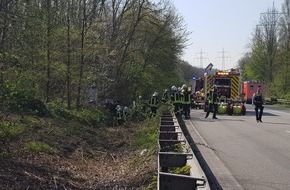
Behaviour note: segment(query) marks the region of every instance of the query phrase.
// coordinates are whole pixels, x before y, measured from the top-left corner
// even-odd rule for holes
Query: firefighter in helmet
[[[217,88],[215,85],[212,90],[209,94],[207,98],[208,98],[209,104],[205,118],[207,118],[209,115],[212,110],[213,112],[213,117],[211,118],[215,119],[219,119],[216,116],[218,108],[219,97],[218,96]]]
[[[182,87],[181,94],[181,98],[183,110],[184,116],[185,114],[185,119],[189,119],[190,117],[190,107],[192,100],[193,102],[193,97],[191,93],[191,89],[187,87],[188,86],[184,84]]]
[[[156,92],[154,92],[151,97],[149,101],[149,105],[151,110],[150,113],[150,117],[154,117],[156,114],[158,107],[158,93]]]
[[[167,102],[169,100],[169,96],[168,91],[166,88],[163,93],[162,100],[163,103]]]
[[[172,86],[171,89],[171,94],[170,98],[172,103],[174,106],[174,111],[176,115],[176,116],[180,116],[181,115],[180,108],[181,107],[180,104],[180,95],[176,86]]]

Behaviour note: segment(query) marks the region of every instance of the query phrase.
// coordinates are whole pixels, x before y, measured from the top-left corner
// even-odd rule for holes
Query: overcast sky
[[[214,68],[225,69],[235,68],[239,60],[247,50],[247,46],[251,40],[253,32],[260,19],[260,14],[267,12],[268,9],[271,9],[274,3],[276,9],[281,13],[281,7],[284,0],[172,0],[180,16],[182,16],[187,27],[187,29],[191,34],[187,43],[188,45],[182,58],[190,63],[191,65],[199,67],[201,66],[206,67],[211,62],[214,64]]]

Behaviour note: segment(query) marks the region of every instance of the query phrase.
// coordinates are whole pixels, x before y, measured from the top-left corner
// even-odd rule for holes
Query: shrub
[[[52,147],[47,144],[43,142],[37,141],[33,141],[26,143],[26,148],[31,151],[34,152],[39,153],[41,152],[51,154],[55,152],[55,151]]]
[[[84,110],[75,113],[76,117],[77,120],[82,123],[89,124],[95,126],[99,126],[103,124],[105,119],[106,119],[106,115],[102,112],[99,110],[95,109],[93,110]]]
[[[7,141],[13,139],[17,137],[24,132],[25,129],[24,126],[18,123],[15,123],[7,121],[4,121],[0,123],[0,139],[3,141]]]
[[[40,100],[34,97],[35,92],[33,89],[10,83],[9,81],[5,81],[5,82],[2,88],[3,88],[0,95],[0,101],[2,101],[2,107],[5,107],[7,112],[8,111],[13,113],[26,114],[35,114],[39,116],[43,116],[48,115],[48,111],[44,103]]]
[[[56,117],[60,117],[66,119],[72,119],[74,116],[73,112],[65,108],[66,107],[60,104],[51,103],[47,104],[47,106],[49,111],[52,115],[52,116]]]

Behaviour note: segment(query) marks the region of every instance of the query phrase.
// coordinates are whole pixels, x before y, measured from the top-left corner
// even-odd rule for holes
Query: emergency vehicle
[[[204,86],[203,78],[200,77],[196,78],[196,77],[192,77],[191,82],[192,90],[192,94],[194,99],[191,103],[191,108],[194,109],[202,109],[204,106],[204,95],[203,84]]]
[[[226,113],[230,115],[235,114],[239,114],[244,115],[246,111],[245,109],[246,109],[242,102],[240,95],[241,94],[240,85],[240,74],[238,70],[236,69],[232,69],[228,71],[219,71],[207,70],[204,74],[204,92],[205,96],[204,98],[205,102],[204,111],[207,111],[208,106],[208,102],[207,100],[211,90],[213,90],[214,86],[216,86],[219,97],[220,102],[219,106],[218,113]]]
[[[257,90],[258,86],[259,87],[262,94],[264,95],[265,93],[265,84],[260,82],[244,81],[243,84],[243,99],[247,104],[251,104],[252,103],[252,99],[253,95]]]

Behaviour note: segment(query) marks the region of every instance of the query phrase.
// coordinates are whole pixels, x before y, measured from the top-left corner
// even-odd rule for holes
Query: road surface
[[[201,154],[222,188],[223,189],[240,189],[255,190],[290,189],[290,113],[289,109],[278,108],[268,105],[265,106],[263,118],[262,119],[263,123],[257,123],[255,118],[254,107],[247,105],[247,114],[244,116],[238,116],[218,115],[219,120],[211,119],[212,115],[205,119],[203,110],[191,110],[191,119],[186,121],[186,125],[199,149]]]

